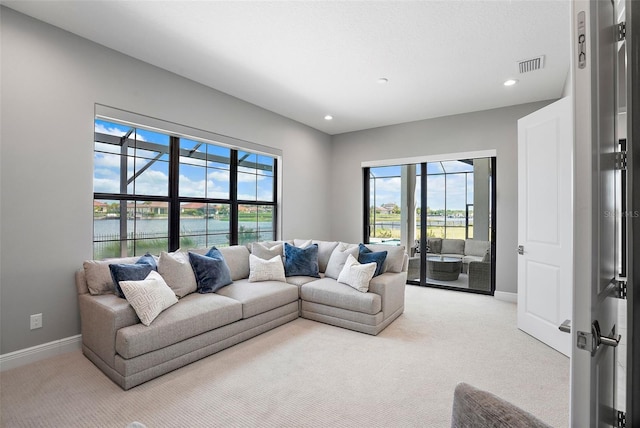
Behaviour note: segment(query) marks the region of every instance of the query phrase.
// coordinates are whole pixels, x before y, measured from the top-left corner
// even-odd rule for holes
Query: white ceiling
[[[423,119],[561,97],[569,67],[570,0],[329,1],[22,1],[1,1],[1,4],[91,40],[331,134],[346,132]],[[544,69],[519,75],[517,61],[545,54]],[[501,85],[508,78],[518,79],[519,83],[511,88]],[[390,79],[386,86],[376,82],[381,76]],[[323,120],[326,113],[335,116],[332,121]]]

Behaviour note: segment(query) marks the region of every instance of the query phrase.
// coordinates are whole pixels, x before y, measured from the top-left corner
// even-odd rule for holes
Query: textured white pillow
[[[193,269],[189,260],[188,253],[179,252],[169,253],[162,251],[159,258],[158,265],[158,271],[168,285],[174,292],[177,297],[181,298],[188,294],[195,292],[197,289],[197,285]]]
[[[179,301],[174,292],[166,283],[159,273],[155,271],[151,271],[147,277],[141,281],[120,281],[120,286],[127,300],[131,305],[142,322],[145,326],[149,326],[154,319],[163,311]]]
[[[286,282],[285,271],[281,256],[275,256],[269,260],[265,260],[252,254],[249,256],[250,272],[248,280],[250,282],[256,282],[272,280],[275,281]]]
[[[376,262],[361,264],[350,253],[337,280],[338,282],[346,284],[361,292],[368,292],[369,287],[369,283],[375,273],[376,267]]]

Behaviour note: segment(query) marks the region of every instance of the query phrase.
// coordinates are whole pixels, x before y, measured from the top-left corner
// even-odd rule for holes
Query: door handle
[[[559,327],[558,327],[560,331],[567,333],[570,333],[571,331],[571,320],[566,319]]]
[[[592,324],[591,329],[591,333],[587,333],[582,331],[577,331],[577,348],[590,352],[593,357],[600,345],[604,345],[613,347],[617,347],[621,338],[620,334],[616,337],[602,336],[600,329],[599,323],[596,319]]]
[[[519,255],[523,255],[524,253],[524,247],[523,245],[519,245],[517,249],[517,251]]]
[[[621,339],[621,335],[618,335],[616,339],[615,337],[603,336],[601,335],[600,328],[599,324],[597,320],[595,320],[592,325],[592,333],[596,341],[597,345],[603,344],[604,345],[613,347],[617,347]]]

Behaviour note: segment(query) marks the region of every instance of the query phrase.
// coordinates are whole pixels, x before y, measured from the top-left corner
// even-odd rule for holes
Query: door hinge
[[[621,41],[625,40],[626,34],[626,22],[620,22],[622,23],[618,23],[616,27],[617,27],[616,36],[617,41]]]
[[[626,413],[621,411],[617,411],[616,427],[619,428],[626,428]]]
[[[627,152],[625,151],[621,151],[619,152],[615,152],[615,169],[618,170],[626,170],[627,168]]]
[[[626,300],[627,300],[627,283],[626,279],[624,280],[617,280],[616,283],[615,297],[619,299]]]

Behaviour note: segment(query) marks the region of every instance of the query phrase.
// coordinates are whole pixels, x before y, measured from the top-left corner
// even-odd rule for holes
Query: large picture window
[[[97,118],[95,122],[94,155],[94,258],[98,259],[142,254],[213,246],[225,246],[262,240],[277,239],[277,157],[241,150],[212,141],[184,137],[170,132],[153,131],[140,126]]]

